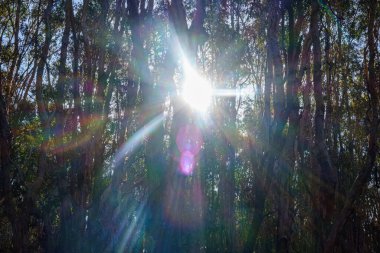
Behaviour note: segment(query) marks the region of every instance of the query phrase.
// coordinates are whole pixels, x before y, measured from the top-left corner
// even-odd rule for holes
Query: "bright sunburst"
[[[208,81],[204,78],[193,68],[185,61],[184,64],[184,70],[185,78],[181,95],[186,102],[194,109],[200,112],[206,112],[211,103],[212,97],[212,89]]]

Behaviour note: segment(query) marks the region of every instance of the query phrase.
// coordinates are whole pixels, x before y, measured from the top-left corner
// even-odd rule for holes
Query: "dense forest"
[[[380,98],[380,3],[376,0],[58,0],[0,0],[0,252],[245,252],[380,252]]]

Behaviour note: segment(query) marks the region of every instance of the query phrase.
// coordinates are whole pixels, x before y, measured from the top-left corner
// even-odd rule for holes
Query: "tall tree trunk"
[[[86,136],[88,140],[81,148],[80,156],[81,156],[80,166],[77,173],[77,207],[74,211],[74,216],[76,229],[75,230],[78,234],[78,238],[85,239],[86,233],[86,211],[88,207],[91,188],[93,163],[94,161],[94,134],[91,122],[100,119],[93,116],[93,98],[95,86],[95,78],[94,78],[96,66],[96,51],[90,36],[89,26],[92,24],[89,16],[90,0],[84,0],[80,26],[83,34],[83,48],[84,52],[83,61],[83,110],[80,118],[80,122],[82,137]],[[75,246],[77,251],[81,251],[85,250],[85,243],[83,243],[78,239]]]
[[[64,141],[65,131],[65,121],[66,113],[64,112],[65,92],[65,88],[67,81],[66,64],[70,30],[70,5],[72,5],[71,0],[65,0],[65,25],[61,41],[60,56],[58,70],[57,93],[55,119],[56,123],[55,130],[55,138],[58,145],[63,148],[56,150],[56,156],[58,172],[58,189],[61,200],[60,217],[60,240],[59,247],[64,251],[69,251],[70,244],[70,233],[68,220],[70,215],[70,197],[68,191],[68,187],[67,174],[65,160],[66,153]]]
[[[173,117],[170,132],[169,159],[165,164],[165,157],[162,153],[163,129],[159,129],[155,137],[157,142],[150,143],[162,147],[155,147],[156,151],[151,154],[158,155],[157,151],[161,152],[161,158],[153,156],[156,165],[158,160],[159,161],[155,171],[148,172],[149,181],[153,183],[151,203],[158,204],[161,217],[151,217],[158,220],[159,227],[167,226],[160,239],[158,232],[152,233],[157,244],[153,252],[176,252],[182,250],[190,250],[189,245],[185,249],[181,248],[181,244],[190,239],[185,237],[184,220],[180,213],[188,212],[188,210],[193,210],[192,217],[200,218],[200,213],[201,207],[196,205],[190,206],[189,203],[193,203],[193,193],[190,192],[189,188],[193,189],[197,184],[196,173],[192,176],[194,180],[192,184],[182,175],[177,172],[179,158],[176,149],[176,138],[178,131],[192,121],[192,116],[188,110],[184,110],[183,102],[175,97],[171,97],[171,104],[173,107]],[[194,63],[199,42],[197,36],[203,27],[204,13],[204,0],[198,0],[196,4],[196,8],[190,28],[187,25],[185,8],[182,0],[173,0],[169,7],[169,18],[171,30],[170,47],[166,57],[167,65],[160,78],[158,87],[163,91],[165,96],[156,98],[155,104],[163,104],[166,94],[164,86],[165,82],[173,87],[173,94],[177,93],[173,78],[178,61],[181,54],[176,54],[176,48],[181,47],[188,57],[190,64]],[[164,211],[177,220],[178,224],[170,226],[169,222],[164,220]],[[185,60],[181,58],[181,63]],[[162,173],[162,175],[157,175],[157,173]],[[184,197],[182,200],[180,196]]]
[[[28,205],[32,204],[40,189],[47,173],[49,173],[48,152],[47,148],[48,142],[50,138],[51,132],[51,125],[50,123],[51,119],[49,118],[47,105],[43,95],[43,77],[52,38],[51,15],[52,17],[53,0],[49,0],[43,16],[43,21],[45,25],[45,40],[40,55],[38,55],[39,60],[37,65],[35,86],[36,94],[37,111],[42,126],[43,138],[42,143],[39,150],[38,163],[38,175],[36,179],[33,183],[29,185],[28,189],[27,198],[26,197]],[[28,206],[26,210],[29,210],[33,207]],[[48,238],[52,235],[48,234],[47,236]]]
[[[0,195],[1,205],[4,206],[4,214],[9,220],[12,225],[13,238],[12,236],[13,250],[16,252],[22,252],[22,246],[20,242],[22,242],[22,238],[20,234],[23,231],[18,231],[17,222],[17,217],[16,208],[14,203],[12,191],[11,176],[11,165],[12,135],[7,117],[7,111],[6,106],[5,99],[3,95],[3,78],[0,70]]]
[[[333,146],[332,143],[332,138],[331,131],[332,133],[332,128],[333,104],[332,106],[333,96],[332,69],[333,65],[331,61],[330,51],[331,43],[330,41],[331,39],[329,27],[331,26],[330,18],[326,16],[327,23],[327,27],[329,28],[325,28],[325,59],[326,83],[325,87],[326,93],[326,98],[327,102],[326,109],[326,117],[324,130],[326,137],[326,141],[327,147],[331,147]],[[332,154],[333,153],[331,149],[332,148],[329,148],[330,154]]]
[[[324,129],[324,106],[322,84],[321,57],[320,32],[319,24],[320,14],[320,8],[318,0],[314,0],[312,3],[312,9],[310,27],[310,31],[312,35],[313,51],[314,62],[313,63],[313,81],[314,85],[315,109],[314,127],[315,133],[315,140],[313,150],[314,159],[312,175],[319,181],[316,182],[314,192],[316,193],[314,205],[314,220],[315,232],[314,237],[316,241],[315,250],[317,251],[321,251],[323,246],[323,237],[326,226],[331,218],[332,213],[334,209],[334,203],[336,179],[336,173],[333,167],[326,147]]]

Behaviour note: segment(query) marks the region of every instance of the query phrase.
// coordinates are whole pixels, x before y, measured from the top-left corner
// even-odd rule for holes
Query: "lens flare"
[[[182,126],[177,133],[176,142],[178,148],[181,153],[188,151],[194,155],[198,154],[201,148],[202,142],[203,142],[201,132],[199,128],[193,124],[187,124],[189,125]]]
[[[186,151],[182,153],[180,159],[180,172],[185,175],[191,175],[193,172],[195,165],[195,159],[194,155],[190,152],[188,151]]]
[[[180,152],[179,165],[178,169],[180,173],[187,176],[192,174],[196,165],[196,157],[200,151],[202,146],[203,141],[200,129],[196,125],[192,124],[188,124],[183,126],[179,129],[176,137],[176,141],[177,147]]]

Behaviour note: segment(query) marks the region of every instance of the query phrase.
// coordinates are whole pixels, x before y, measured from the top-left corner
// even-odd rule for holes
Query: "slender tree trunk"
[[[20,18],[22,1],[21,0],[17,0],[15,3],[17,7],[16,8],[16,15],[15,19],[14,30],[13,32],[15,37],[14,38],[14,44],[13,42],[14,48],[12,54],[12,58],[9,70],[6,78],[7,82],[7,86],[5,88],[6,92],[5,97],[6,101],[6,106],[9,106],[12,98],[13,82],[14,76],[18,73],[14,73],[15,71],[16,64],[19,60],[20,56],[19,55],[19,42],[20,22]]]
[[[7,113],[5,99],[3,95],[3,91],[2,87],[3,83],[3,78],[0,70],[0,196],[1,204],[4,208],[4,213],[6,217],[8,217],[9,221],[12,225],[13,238],[12,236],[13,250],[16,252],[22,252],[22,245],[18,242],[22,242],[22,238],[20,234],[21,231],[18,231],[17,222],[17,215],[12,193],[11,174],[11,168],[12,164],[11,161],[12,139],[12,135],[7,117]]]
[[[62,149],[56,151],[56,156],[58,172],[58,187],[61,200],[60,217],[60,248],[64,251],[69,251],[70,244],[70,230],[68,221],[70,214],[70,199],[68,191],[68,184],[65,160],[66,152],[64,142],[65,130],[65,121],[66,113],[64,112],[65,88],[67,81],[66,64],[70,30],[70,20],[69,13],[71,2],[71,0],[65,0],[65,25],[61,42],[60,55],[58,71],[57,93],[55,119],[56,123],[55,130],[55,136],[56,140],[62,148]]]
[[[51,15],[52,10],[53,6],[53,1],[49,0],[43,16],[43,21],[45,25],[45,40],[40,54],[36,72],[36,79],[35,84],[36,96],[37,110],[42,127],[43,135],[43,141],[40,147],[39,153],[38,164],[38,174],[37,178],[28,188],[27,201],[28,205],[32,204],[42,185],[46,175],[49,171],[48,157],[47,152],[47,146],[51,133],[51,127],[50,123],[51,119],[49,118],[47,106],[43,94],[43,79],[44,71],[47,59],[52,38]],[[26,210],[29,210],[33,207],[28,206]],[[48,238],[52,235],[48,234],[47,236]]]
[[[323,237],[326,226],[331,218],[334,207],[334,203],[336,179],[336,172],[332,165],[327,149],[325,141],[324,124],[324,115],[325,111],[323,97],[322,81],[321,60],[320,29],[319,30],[320,7],[318,1],[316,0],[312,2],[312,13],[310,25],[310,31],[312,35],[313,47],[313,81],[314,85],[315,109],[314,127],[315,131],[315,141],[313,149],[314,156],[313,173],[314,178],[318,178],[318,182],[316,182],[314,191],[316,192],[314,207],[314,215],[315,237],[316,242],[315,249],[317,251],[321,251],[323,246]]]
[[[326,93],[326,98],[327,102],[326,109],[326,115],[325,126],[324,130],[326,137],[326,141],[327,147],[332,147],[332,134],[331,136],[332,128],[332,124],[333,108],[332,104],[333,98],[332,90],[333,92],[332,73],[332,69],[333,65],[331,61],[330,50],[331,45],[330,38],[330,31],[326,27],[325,32],[325,59],[326,83],[325,87]],[[327,21],[327,27],[331,26],[329,17],[326,17]],[[332,154],[331,149],[332,148],[329,148],[330,154]]]

